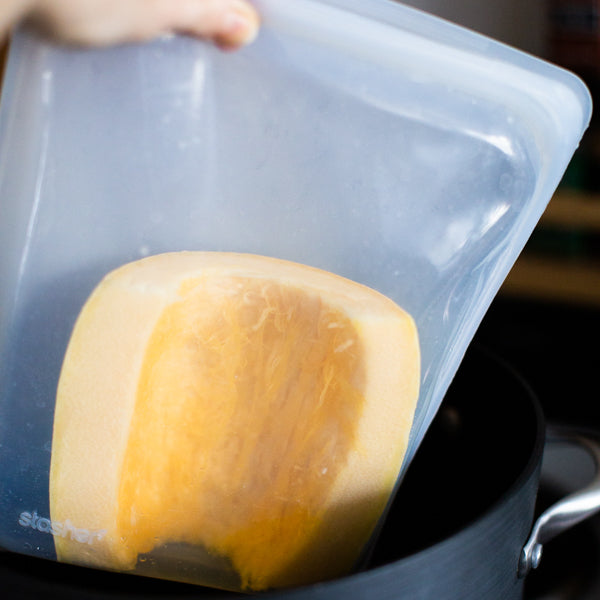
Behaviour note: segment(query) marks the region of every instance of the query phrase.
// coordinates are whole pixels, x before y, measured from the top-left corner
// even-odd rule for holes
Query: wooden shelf
[[[509,275],[502,286],[501,293],[507,295],[590,305],[600,306],[600,263],[565,260],[535,256],[522,255],[515,264]]]
[[[502,287],[501,293],[507,295],[591,305],[600,307],[600,260],[561,258],[529,254],[526,249],[514,266]],[[591,194],[568,190],[559,190],[551,200],[538,226],[567,231],[576,231],[595,234],[600,232],[600,194]]]
[[[600,232],[600,194],[585,193],[568,190],[560,190],[554,195],[540,221],[540,225],[566,229],[571,229]]]

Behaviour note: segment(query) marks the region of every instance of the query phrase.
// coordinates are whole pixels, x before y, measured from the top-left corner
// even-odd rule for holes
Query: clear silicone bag
[[[256,3],[265,20],[258,41],[240,52],[225,54],[202,42],[175,36],[147,44],[99,50],[77,50],[54,46],[24,30],[12,42],[0,115],[0,545],[9,550],[55,559],[51,524],[32,528],[33,515],[48,518],[48,481],[55,391],[66,346],[79,310],[98,281],[115,266],[152,254],[181,250],[218,250],[264,254],[322,268],[375,288],[396,301],[414,317],[420,334],[422,357],[421,393],[404,466],[408,465],[439,406],[478,325],[550,199],[588,123],[591,111],[590,95],[580,80],[559,68],[436,18],[385,0],[261,0]],[[28,527],[19,522],[24,510],[30,517]]]

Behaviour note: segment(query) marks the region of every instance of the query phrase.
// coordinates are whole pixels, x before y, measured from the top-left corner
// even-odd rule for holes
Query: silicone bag
[[[383,0],[262,0],[256,3],[265,21],[258,41],[240,52],[225,54],[200,41],[171,36],[148,44],[100,50],[75,50],[54,46],[23,30],[14,36],[0,112],[0,545],[8,550],[55,559],[52,534],[18,523],[23,511],[48,517],[48,482],[55,389],[63,357],[76,316],[92,289],[108,271],[126,262],[154,253],[187,249],[249,252],[284,258],[332,271],[384,292],[414,316],[422,347],[422,388],[405,466],[410,463],[484,314],[551,197],[590,119],[591,103],[586,87],[575,76],[530,56],[420,12]],[[193,580],[206,583],[201,565]]]

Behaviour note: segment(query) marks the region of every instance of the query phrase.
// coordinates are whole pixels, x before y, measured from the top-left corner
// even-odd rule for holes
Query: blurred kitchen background
[[[598,111],[545,213],[486,316],[475,338],[511,361],[527,380],[540,400],[548,421],[600,429],[600,351],[596,345],[600,337],[600,132]],[[600,101],[600,0],[452,0],[407,0],[405,3],[467,27],[575,72],[587,83],[596,106]],[[526,600],[590,600],[600,598],[600,520],[598,516],[579,525],[546,545],[541,567],[527,579]],[[543,484],[540,489],[539,510],[586,481],[592,471],[584,455],[560,451],[546,453]]]
[[[480,327],[476,339],[505,357],[520,371],[540,398],[548,420],[600,428],[600,395],[597,381],[600,370],[600,300],[600,137],[597,114],[547,210]],[[595,99],[600,92],[600,0],[406,0],[404,3],[440,16],[574,71],[585,80]],[[540,571],[530,578],[528,597],[535,600],[600,598],[600,517],[582,524],[548,545]],[[563,471],[575,471],[570,464]]]
[[[556,193],[489,312],[478,334],[479,340],[493,347],[515,363],[540,396],[549,419],[567,419],[578,424],[600,424],[600,396],[596,379],[600,370],[600,352],[596,346],[600,329],[600,142],[599,113],[595,116]],[[465,26],[571,70],[584,79],[596,103],[600,92],[600,0],[460,0],[406,0],[404,3]]]

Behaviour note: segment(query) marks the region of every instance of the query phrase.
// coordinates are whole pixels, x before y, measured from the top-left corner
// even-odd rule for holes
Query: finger
[[[253,6],[245,0],[183,0],[176,2],[169,0],[158,0],[162,23],[168,30],[214,40],[219,46],[226,48],[234,48],[250,43],[256,37],[259,27],[259,17]]]

